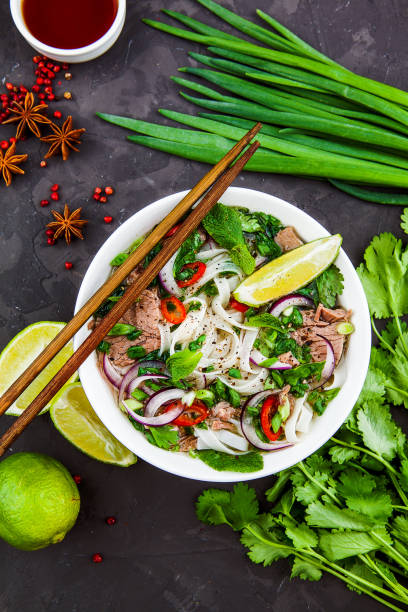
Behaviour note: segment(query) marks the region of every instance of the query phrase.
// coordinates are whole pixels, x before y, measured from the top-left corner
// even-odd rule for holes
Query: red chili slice
[[[174,325],[182,323],[186,317],[186,310],[183,304],[179,299],[174,296],[170,296],[161,300],[161,311],[165,319],[170,323]]]
[[[276,441],[280,437],[282,433],[282,427],[275,433],[271,427],[271,420],[274,415],[277,411],[279,406],[279,394],[275,394],[268,397],[263,403],[261,410],[260,416],[261,426],[264,433],[268,439],[272,441]]]
[[[165,235],[165,238],[168,238],[172,236],[176,233],[180,226],[180,224],[177,224],[171,228]]]
[[[230,307],[240,312],[246,312],[249,308],[250,307],[246,305],[232,298],[231,297],[230,303]]]
[[[181,426],[188,427],[195,425],[205,420],[209,416],[209,411],[207,407],[204,403],[199,400],[195,400],[191,406],[186,408],[180,416],[175,419],[172,423],[177,426]],[[180,406],[182,400],[177,400],[165,407],[165,412],[167,412],[171,409]]]
[[[194,271],[194,272],[190,279],[177,281],[177,285],[182,288],[192,285],[198,281],[204,274],[206,270],[206,264],[199,261],[194,262],[185,264],[180,270],[190,269]]]

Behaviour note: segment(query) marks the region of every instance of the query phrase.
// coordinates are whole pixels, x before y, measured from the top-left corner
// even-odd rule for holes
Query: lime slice
[[[62,435],[77,448],[91,457],[102,462],[126,467],[136,463],[137,457],[117,440],[102,423],[93,410],[80,383],[75,383],[67,386],[60,391],[51,402],[50,415],[55,426]]]
[[[8,344],[0,355],[0,397],[61,330],[66,323],[44,321],[30,325],[17,334]],[[27,388],[7,411],[8,415],[17,416],[21,414],[57,372],[73,354],[73,343],[69,342],[53,359]],[[77,376],[76,372],[67,383],[73,382]],[[48,410],[49,405],[44,408],[43,413]]]
[[[310,242],[288,252],[265,265],[244,280],[233,293],[235,299],[247,305],[256,307],[294,292],[309,283],[323,272],[337,257],[343,238],[337,234]]]

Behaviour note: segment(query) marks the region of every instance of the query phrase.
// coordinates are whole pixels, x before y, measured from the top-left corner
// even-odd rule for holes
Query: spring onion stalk
[[[319,150],[359,159],[363,159],[398,167],[408,169],[408,158],[406,158],[381,151],[360,146],[353,144],[352,146],[341,142],[336,142],[302,133],[297,131],[287,130],[282,130],[278,131],[272,126],[263,124],[259,135],[266,134],[273,136],[278,136],[287,140],[308,146]],[[248,131],[254,125],[251,121],[225,115],[220,115],[205,113],[199,113],[199,116],[208,119],[222,123],[236,126]]]
[[[254,38],[268,44],[268,38],[272,33],[268,30],[257,25],[250,21],[239,16],[211,0],[196,0],[202,5],[222,19],[237,29]],[[288,30],[282,26],[280,33],[284,38],[280,37],[281,40],[291,43],[296,53],[309,56],[319,60],[325,63],[337,65],[334,61],[324,55],[294,35]],[[265,37],[262,40],[261,36]]]
[[[328,179],[332,184],[341,191],[365,201],[373,203],[406,206],[408,205],[408,194],[398,194],[383,192],[374,192],[355,185],[351,185],[342,181]]]
[[[408,188],[408,176],[406,172],[384,166],[377,170],[363,171],[359,168],[351,166],[343,167],[341,163],[331,161],[324,164],[318,160],[310,160],[278,155],[264,149],[258,149],[246,166],[246,170],[252,171],[294,175],[317,178],[330,178],[343,180],[347,182],[357,182],[394,187]],[[213,165],[234,146],[234,141],[220,138],[210,134],[203,141],[208,145],[199,146],[184,142],[184,135],[180,134],[177,141],[173,141],[147,136],[131,135],[126,137],[131,141],[158,150],[173,154],[191,160],[209,163]],[[187,130],[180,130],[181,133]]]
[[[357,165],[364,169],[370,170],[374,165],[380,170],[379,164],[373,164],[369,161],[357,160],[347,156],[322,150],[305,145],[296,141],[290,143],[290,138],[286,139],[278,138],[266,134],[261,131],[257,138],[263,148],[291,156],[320,160],[324,162],[331,161],[341,163],[345,167],[349,165]],[[208,132],[238,141],[245,135],[247,129],[241,128],[207,118],[199,117],[160,108],[159,112],[165,117],[178,122],[199,129],[197,130]],[[376,161],[381,162],[381,154]],[[408,159],[404,161],[408,169]]]
[[[386,102],[379,97],[325,78],[297,68],[282,65],[276,62],[267,61],[256,57],[251,57],[237,51],[210,46],[208,49],[215,54],[234,61],[250,65],[262,71],[274,75],[268,77],[268,82],[273,83],[276,75],[290,78],[294,83],[301,82],[326,90],[338,96],[343,99],[350,100],[355,104],[371,109],[389,116],[395,111],[398,113],[400,109],[397,105]],[[394,123],[403,126],[398,118]],[[356,107],[355,105],[354,110],[358,111],[363,109]],[[257,74],[252,71],[253,75]],[[251,74],[250,70],[247,74]]]
[[[196,32],[203,35],[222,38],[241,42],[244,40],[236,36],[229,34],[205,24],[178,12],[165,9],[161,9],[163,13],[182,23]],[[265,43],[268,44],[274,48],[291,52],[297,52],[297,46],[289,41],[259,26],[254,25],[253,31],[255,31],[255,27],[266,34],[259,33]],[[253,36],[253,38],[262,39]],[[301,53],[301,55],[305,55],[305,53]]]
[[[364,101],[370,93],[382,99],[382,112],[408,126],[408,111],[401,108],[396,104],[408,106],[408,93],[391,86],[360,76],[335,65],[328,65],[322,62],[281,51],[266,48],[244,41],[237,42],[233,40],[201,35],[152,20],[144,20],[145,23],[155,28],[180,37],[198,42],[208,46],[217,46],[224,49],[240,52],[246,55],[276,62],[283,65],[302,69],[321,76],[346,86],[354,87],[356,97],[360,96],[361,104],[369,105]],[[347,88],[343,87],[343,93],[347,92]]]
[[[271,100],[276,100],[274,107],[277,110],[286,110],[286,107],[293,109],[311,113],[317,116],[329,117],[333,114],[371,122],[408,134],[408,128],[399,123],[388,118],[376,114],[346,109],[332,105],[327,102],[322,102],[315,99],[306,99],[300,94],[295,94],[290,91],[279,89],[272,90],[268,89]],[[264,80],[275,83],[280,77],[273,76],[260,70],[252,70],[244,64],[227,60],[215,58],[192,52],[188,54],[194,59],[206,65],[228,73],[244,77],[250,76],[262,80],[262,76],[266,77]]]
[[[269,123],[319,132],[326,134],[331,134],[337,137],[369,143],[382,147],[387,147],[408,152],[408,139],[378,127],[370,125],[359,124],[351,119],[347,121],[342,118],[334,117],[333,119],[313,116],[305,112],[301,113],[276,111],[251,102],[242,101],[228,102],[199,99],[183,94],[185,98],[195,103],[210,109],[225,112],[254,120],[265,121]],[[229,75],[222,75],[229,78],[228,84],[225,78],[219,80],[215,72],[187,67],[186,72],[203,76],[211,82],[218,84],[222,81],[222,86],[239,93],[239,85],[231,80],[236,78]],[[250,117],[242,113],[244,108],[253,110]],[[257,99],[268,105],[267,95],[260,100],[261,94]],[[232,112],[231,107],[236,105],[239,110]],[[254,106],[259,115],[257,120]],[[239,82],[243,80],[239,79],[235,80]],[[230,110],[226,111],[227,106]]]

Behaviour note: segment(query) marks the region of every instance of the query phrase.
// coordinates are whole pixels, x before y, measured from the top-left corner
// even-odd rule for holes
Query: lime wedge
[[[102,462],[126,467],[136,463],[137,457],[117,440],[102,423],[93,410],[80,383],[74,383],[65,387],[53,398],[50,408],[50,416],[55,426],[62,435],[77,448],[92,458]]]
[[[44,321],[30,325],[17,334],[8,344],[0,355],[0,397],[61,330],[66,323]],[[27,388],[7,411],[6,415],[19,416],[71,356],[73,352],[73,345],[70,341],[54,358]],[[77,376],[76,372],[67,383],[73,382]],[[46,412],[50,406],[46,406],[42,412]]]
[[[244,280],[233,293],[235,299],[247,305],[256,307],[294,292],[308,284],[325,270],[337,257],[343,238],[337,234],[310,242],[288,252],[265,265]]]

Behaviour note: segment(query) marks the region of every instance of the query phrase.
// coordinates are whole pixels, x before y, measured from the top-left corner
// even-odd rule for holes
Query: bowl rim
[[[126,0],[117,0],[117,10],[115,18],[110,27],[102,36],[92,43],[85,46],[72,49],[68,49],[50,46],[37,39],[30,31],[26,25],[23,15],[22,8],[23,0],[10,0],[10,9],[13,20],[18,30],[30,45],[45,55],[56,54],[65,56],[68,58],[74,58],[79,55],[87,54],[96,51],[107,44],[120,26],[125,15],[126,7]]]
[[[121,415],[127,422],[127,426],[132,427],[122,412],[116,407],[119,413],[111,420],[99,398],[104,394],[100,382],[108,385],[98,370],[97,382],[98,390],[94,387],[90,376],[97,367],[95,355],[91,355],[78,370],[84,390],[96,413],[112,434],[116,437],[128,448],[147,462],[169,473],[195,480],[210,482],[236,482],[255,479],[271,475],[289,467],[308,457],[322,446],[342,425],[355,404],[364,382],[369,363],[371,344],[371,326],[367,301],[360,281],[353,265],[343,249],[340,250],[337,262],[346,274],[345,293],[352,288],[353,300],[358,303],[358,312],[354,313],[361,321],[355,332],[353,356],[358,352],[358,359],[354,358],[352,377],[346,375],[340,393],[331,404],[334,417],[325,431],[315,436],[310,433],[300,442],[289,448],[272,454],[280,460],[268,465],[268,455],[264,454],[264,468],[257,472],[245,473],[216,471],[197,459],[182,457],[186,464],[179,460],[172,463],[171,457],[182,453],[172,453],[158,448],[139,437],[140,433],[132,429],[132,436],[125,435],[119,422]],[[109,261],[113,255],[132,243],[137,236],[137,222],[147,218],[154,224],[159,221],[164,209],[170,209],[187,194],[188,190],[161,198],[136,212],[117,228],[102,245],[90,263],[79,290],[74,312],[79,309],[96,289],[91,287],[94,275],[101,275],[102,269],[106,268],[105,280],[109,270]],[[299,229],[304,221],[306,232],[318,233],[322,237],[331,235],[322,225],[307,213],[282,199],[260,191],[238,187],[229,187],[221,200],[243,195],[249,209],[256,210],[260,208],[251,202],[251,196],[257,200],[267,200],[280,208],[282,217],[295,214],[296,220],[292,224]],[[85,326],[74,336],[74,348],[76,349],[89,332]],[[351,359],[349,346],[345,360],[345,368]],[[189,468],[187,460],[196,464],[197,469]],[[280,215],[272,209],[271,214]],[[110,387],[110,397],[114,400]],[[333,410],[335,403],[338,411]]]

